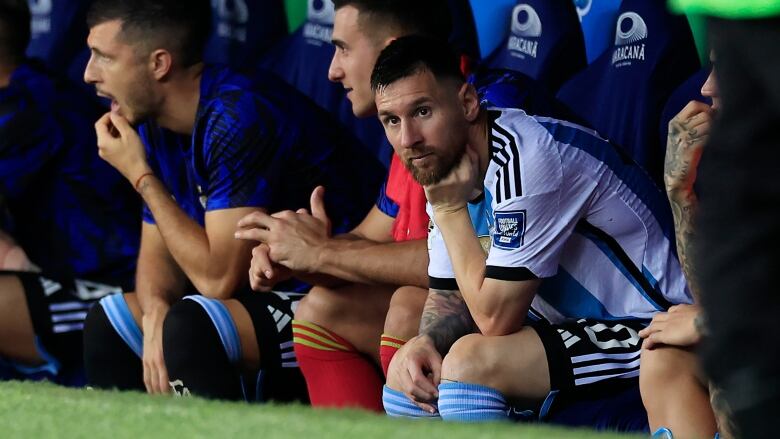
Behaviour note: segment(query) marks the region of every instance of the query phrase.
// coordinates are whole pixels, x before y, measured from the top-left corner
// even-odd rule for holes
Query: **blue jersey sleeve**
[[[395,218],[398,214],[399,208],[398,204],[389,197],[387,193],[387,180],[381,185],[379,196],[376,203],[377,208],[384,213],[389,216]]]
[[[242,96],[238,91],[215,102],[211,110],[212,116],[207,119],[204,135],[204,168],[200,174],[205,180],[204,195],[206,199],[205,211],[243,207],[267,207],[273,204],[274,187],[278,184],[284,169],[286,147],[295,133],[279,134],[279,125],[267,108],[250,96]]]

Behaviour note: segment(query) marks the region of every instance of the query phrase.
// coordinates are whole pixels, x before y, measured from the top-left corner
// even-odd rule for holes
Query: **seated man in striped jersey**
[[[638,166],[591,130],[558,120],[531,116],[520,110],[481,107],[474,88],[464,82],[455,58],[444,45],[419,37],[406,37],[393,42],[380,56],[372,75],[379,117],[395,150],[425,189],[433,224],[429,237],[430,291],[421,323],[421,332],[398,352],[390,366],[384,400],[388,414],[406,416],[440,416],[446,420],[475,421],[505,419],[520,408],[523,415],[547,419],[568,404],[586,403],[590,399],[610,400],[637,390],[641,342],[638,333],[657,312],[691,300],[679,263],[672,253],[672,216],[664,195]],[[613,428],[636,428],[621,411],[580,410],[564,422]],[[472,226],[467,205],[484,195],[492,223],[492,237],[487,258]]]

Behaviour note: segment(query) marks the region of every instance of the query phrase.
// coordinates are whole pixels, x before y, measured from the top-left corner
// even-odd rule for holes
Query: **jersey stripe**
[[[610,256],[610,258],[619,270],[636,286],[638,291],[655,307],[660,310],[665,310],[672,306],[672,305],[654,285],[643,275],[641,270],[636,266],[617,241],[611,236],[586,221],[582,220],[575,226],[575,231],[586,237],[592,241]]]
[[[544,118],[536,118],[537,122],[541,124],[552,136],[556,141],[566,144],[583,151],[605,164],[648,208],[658,223],[664,235],[674,247],[675,239],[670,208],[667,199],[658,186],[652,184],[649,176],[619,148],[580,127],[552,119]]]

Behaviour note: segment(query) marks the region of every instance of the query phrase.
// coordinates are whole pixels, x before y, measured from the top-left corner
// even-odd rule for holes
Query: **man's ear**
[[[170,52],[163,49],[157,49],[152,52],[150,56],[150,67],[153,77],[159,81],[164,79],[169,75],[172,68],[172,58]]]
[[[477,119],[480,110],[479,103],[479,97],[475,88],[472,84],[466,82],[462,84],[459,92],[459,96],[463,109],[465,118],[470,122],[472,122]]]

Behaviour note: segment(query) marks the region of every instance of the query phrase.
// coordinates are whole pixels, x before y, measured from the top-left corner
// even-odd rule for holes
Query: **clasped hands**
[[[324,200],[325,189],[319,185],[312,193],[310,200],[310,210],[300,209],[294,212],[289,210],[270,214],[262,212],[255,212],[246,216],[240,220],[235,235],[236,239],[255,241],[259,243],[252,251],[252,259],[249,271],[250,285],[254,291],[268,291],[279,282],[289,279],[296,273],[317,273],[322,248],[331,235],[331,223],[325,209]]]

